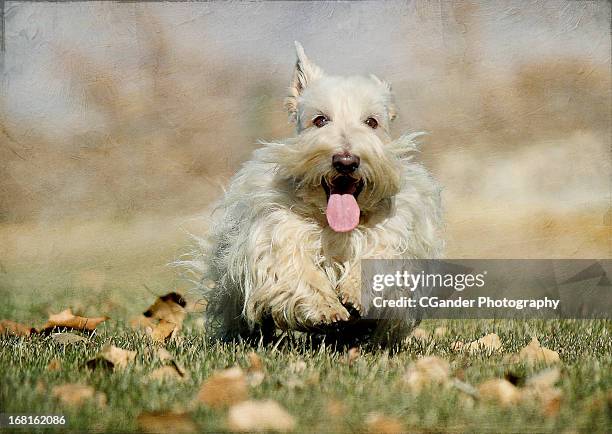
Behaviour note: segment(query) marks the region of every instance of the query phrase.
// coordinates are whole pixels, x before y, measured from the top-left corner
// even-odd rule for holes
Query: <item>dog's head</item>
[[[298,195],[309,204],[324,210],[330,227],[337,232],[349,232],[358,225],[360,216],[379,208],[382,202],[398,192],[400,184],[400,169],[399,160],[385,148],[390,141],[389,127],[396,114],[390,85],[374,76],[365,77],[357,76],[343,77],[326,75],[320,68],[307,58],[301,45],[296,42],[297,61],[286,104],[291,119],[296,123],[297,137],[282,147],[277,163],[282,174],[295,181]]]

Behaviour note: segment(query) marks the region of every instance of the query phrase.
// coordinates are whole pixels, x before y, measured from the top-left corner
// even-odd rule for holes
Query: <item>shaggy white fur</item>
[[[207,316],[216,333],[225,338],[249,335],[270,318],[281,329],[311,330],[336,322],[353,321],[360,311],[360,260],[366,258],[438,258],[444,246],[439,231],[441,224],[440,189],[424,167],[412,161],[415,133],[391,141],[388,128],[396,113],[390,86],[376,77],[344,77],[328,76],[308,59],[300,44],[296,43],[298,59],[286,104],[290,117],[297,125],[297,137],[274,143],[264,143],[234,177],[218,206],[210,232],[206,238],[200,240],[196,257],[185,263],[202,275],[201,288],[208,303]],[[333,155],[357,155],[360,162],[357,169],[346,178],[357,187],[351,187],[360,211],[358,226],[344,233],[332,230],[326,218],[329,194],[340,175],[332,163]]]

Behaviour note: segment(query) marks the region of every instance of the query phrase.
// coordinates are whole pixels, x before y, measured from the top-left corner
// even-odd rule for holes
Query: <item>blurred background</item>
[[[294,133],[282,105],[295,59],[293,40],[300,40],[311,58],[332,75],[375,73],[393,83],[400,115],[394,126],[394,136],[411,131],[426,131],[419,157],[443,184],[448,258],[612,258],[612,217],[610,3],[601,1],[385,2],[277,2],[128,3],[94,2],[46,3],[7,1],[5,7],[5,51],[1,54],[0,127],[0,289],[9,310],[49,306],[58,296],[82,300],[83,306],[104,302],[106,310],[125,308],[125,299],[146,305],[151,292],[160,294],[186,285],[168,264],[185,251],[189,232],[204,233],[211,203],[222,193],[224,185],[256,147],[257,139],[281,139]]]

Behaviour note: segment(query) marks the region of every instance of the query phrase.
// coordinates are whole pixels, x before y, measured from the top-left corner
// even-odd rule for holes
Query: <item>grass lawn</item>
[[[262,384],[248,388],[251,399],[273,399],[282,405],[296,419],[298,432],[347,432],[377,430],[365,422],[371,413],[378,413],[387,418],[399,420],[405,430],[412,432],[478,431],[487,432],[609,432],[611,424],[612,369],[610,323],[602,321],[449,321],[444,323],[450,333],[445,337],[422,341],[414,340],[399,354],[390,355],[386,352],[363,352],[352,364],[347,363],[347,352],[324,347],[310,348],[302,339],[286,340],[277,347],[259,348],[213,343],[207,340],[199,321],[191,317],[179,336],[168,343],[166,348],[189,373],[184,381],[157,381],[147,378],[151,371],[162,364],[154,355],[155,345],[147,335],[133,330],[120,320],[104,322],[86,341],[68,345],[58,343],[49,337],[38,335],[28,338],[6,336],[0,337],[0,403],[4,413],[57,414],[66,415],[69,425],[58,430],[67,432],[98,431],[124,432],[138,430],[137,416],[144,411],[164,411],[187,412],[201,431],[221,431],[227,429],[227,411],[194,404],[199,387],[215,370],[238,365],[248,367],[248,353],[254,350],[263,361],[265,376]],[[401,379],[410,363],[420,356],[435,355],[450,361],[452,374],[473,385],[511,372],[519,378],[528,377],[544,367],[504,363],[504,354],[517,351],[527,343],[532,335],[538,336],[543,346],[557,350],[562,360],[559,387],[562,393],[560,409],[555,415],[545,416],[536,401],[503,407],[494,402],[475,400],[454,387],[427,387],[420,393],[413,393],[402,386]],[[63,405],[49,392],[53,386],[66,383],[83,383],[106,395],[107,403],[102,407],[93,400],[75,408]],[[136,358],[124,371],[89,370],[85,362],[94,357],[105,343],[138,352]],[[498,333],[504,346],[501,354],[468,354],[451,351],[455,339],[472,340],[490,332]],[[47,366],[55,357],[61,361],[61,369],[49,371]],[[423,328],[430,330],[442,321],[423,323]]]
[[[228,430],[228,409],[195,404],[201,385],[217,370],[234,366],[249,367],[249,353],[255,350],[262,362],[265,374],[262,383],[248,387],[248,398],[276,400],[295,420],[296,432],[374,432],[403,430],[411,432],[610,432],[612,428],[612,321],[481,321],[425,321],[420,327],[430,332],[440,325],[447,328],[446,336],[410,341],[399,354],[361,350],[361,355],[349,364],[346,349],[314,348],[299,338],[285,338],[279,345],[265,348],[213,343],[206,338],[201,313],[188,314],[181,332],[165,346],[187,373],[183,381],[157,381],[149,378],[151,372],[163,364],[156,355],[157,346],[146,333],[131,329],[128,321],[151,305],[157,296],[179,288],[174,271],[163,266],[172,256],[165,241],[135,249],[138,255],[117,252],[117,246],[131,248],[121,232],[117,240],[111,240],[87,257],[77,252],[37,262],[36,238],[28,244],[23,236],[19,241],[20,257],[5,254],[0,271],[0,318],[40,327],[51,314],[71,306],[75,312],[89,317],[107,315],[112,319],[100,324],[94,333],[73,332],[86,337],[85,341],[64,345],[45,334],[27,337],[0,335],[0,413],[66,415],[67,425],[54,430],[62,432],[106,431],[119,432],[138,431],[138,416],[144,412],[168,411],[188,414],[199,431],[219,431]],[[543,346],[559,353],[560,378],[556,386],[562,396],[557,410],[546,412],[541,403],[531,398],[505,407],[492,400],[474,397],[453,386],[427,386],[419,393],[409,389],[401,382],[409,366],[419,357],[433,355],[449,361],[451,376],[476,387],[484,381],[511,373],[521,389],[523,381],[548,367],[541,364],[510,363],[506,358],[524,347],[535,335]],[[108,344],[137,352],[135,359],[123,370],[88,369],[86,363]],[[78,382],[106,395],[105,406],[93,399],[75,407],[64,404],[53,395],[53,387]],[[454,341],[470,342],[489,333],[497,333],[503,345],[501,352],[457,352],[452,349]],[[33,245],[31,259],[23,259],[25,246]],[[46,368],[54,358],[61,362],[57,371]],[[60,240],[49,245],[49,258],[60,244]],[[372,423],[372,413],[381,415],[382,423]],[[38,431],[30,427],[14,430],[20,432]],[[51,432],[53,428],[38,428],[39,432]],[[180,246],[185,240],[179,239],[173,245]]]

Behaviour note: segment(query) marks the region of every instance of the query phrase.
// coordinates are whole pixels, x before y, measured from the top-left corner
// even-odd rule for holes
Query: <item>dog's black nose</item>
[[[360,163],[360,157],[356,156],[349,153],[343,153],[339,154],[335,154],[332,158],[332,164],[335,169],[339,172],[345,174],[349,174],[355,171],[359,167]]]

